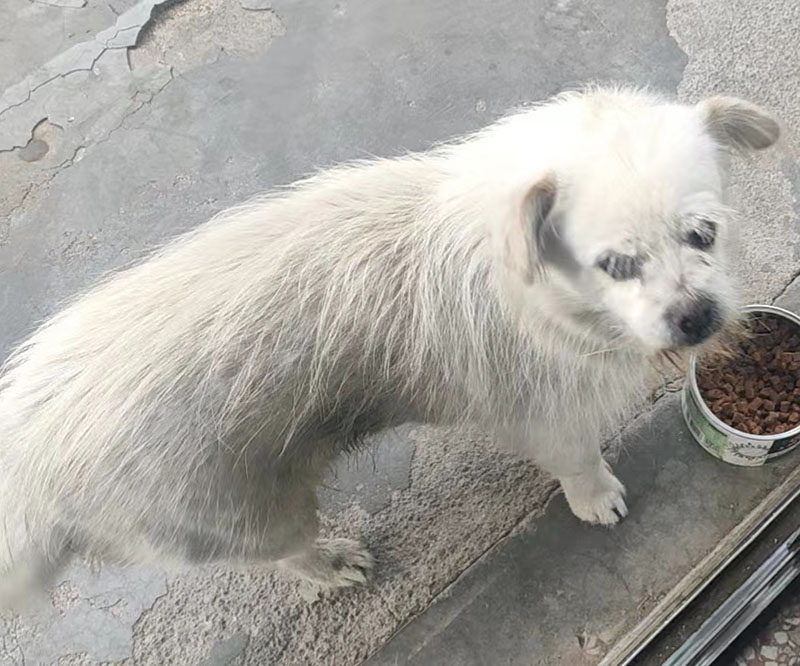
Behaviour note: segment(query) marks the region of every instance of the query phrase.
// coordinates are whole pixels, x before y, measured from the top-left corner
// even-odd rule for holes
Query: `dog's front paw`
[[[579,519],[593,524],[614,525],[627,515],[628,511],[624,498],[625,494],[625,489],[622,483],[614,476],[609,465],[604,462],[596,470],[583,474],[561,478],[560,482],[571,510]]]

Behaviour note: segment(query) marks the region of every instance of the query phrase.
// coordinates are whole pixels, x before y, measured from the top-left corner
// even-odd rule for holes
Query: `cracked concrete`
[[[77,8],[12,0],[0,7],[12,39],[0,43],[0,61],[11,63],[12,77],[0,71],[0,357],[62,300],[156,244],[207,219],[220,208],[292,180],[318,166],[371,154],[391,156],[483,125],[512,107],[592,79],[645,84],[692,99],[715,89],[746,94],[774,106],[790,128],[796,121],[797,49],[790,37],[797,10],[788,0],[757,7],[738,1],[479,0],[188,0],[181,3],[111,0]],[[382,436],[358,459],[344,459],[322,489],[326,532],[364,536],[378,557],[377,580],[371,588],[308,605],[294,583],[267,571],[222,568],[175,575],[141,567],[102,570],[98,578],[78,563],[59,581],[49,606],[1,626],[0,664],[357,664],[375,652],[405,623],[418,617],[373,663],[446,664],[472,644],[473,663],[498,663],[469,638],[482,636],[483,650],[500,644],[509,663],[591,663],[629,620],[663,591],[713,538],[728,527],[781,471],[740,473],[702,458],[681,431],[668,390],[655,409],[627,433],[623,467],[636,494],[629,531],[604,532],[584,529],[567,516],[561,499],[541,520],[554,485],[529,466],[494,452],[479,434],[410,426]],[[780,152],[737,165],[733,191],[752,223],[744,233],[740,275],[751,299],[766,301],[797,274],[798,144],[788,133]],[[710,503],[707,530],[688,524],[715,485],[703,485],[705,471],[739,501]],[[646,583],[642,562],[657,555],[666,568]],[[674,499],[666,492],[676,478],[684,496]]]
[[[75,45],[66,51],[58,55],[19,82],[7,88],[0,97],[0,116],[5,116],[15,109],[24,106],[44,107],[43,103],[33,104],[35,93],[52,82],[83,72],[93,72],[95,66],[103,55],[110,51],[128,48],[134,46],[139,32],[149,19],[154,7],[164,0],[142,0],[119,17],[114,26],[100,32],[91,39]],[[4,118],[4,131],[7,137],[13,137],[17,118]]]
[[[7,653],[24,655],[26,664],[51,664],[64,654],[84,654],[87,658],[96,662],[109,662],[122,660],[130,655],[132,638],[131,627],[141,615],[160,596],[166,593],[166,581],[163,573],[141,567],[122,569],[109,568],[95,573],[86,567],[76,566],[68,574],[69,578],[53,589],[51,606],[40,609],[36,614],[36,625],[7,621],[0,628]],[[14,664],[15,660],[3,660],[8,657],[0,651],[0,664]]]
[[[0,25],[13,26],[16,35],[25,35],[26,48],[21,48],[19,39],[5,39],[0,42],[0,61],[4,65],[0,70],[0,90],[4,89],[33,71],[60,53],[96,34],[114,23],[117,17],[135,4],[138,0],[109,0],[105,2],[93,2],[80,8],[68,8],[25,0],[5,0],[0,5]]]
[[[19,82],[7,88],[0,96],[0,168],[7,176],[0,194],[0,225],[0,245],[6,240],[15,215],[26,201],[37,198],[40,189],[45,190],[56,175],[82,157],[87,147],[103,142],[131,116],[172,80],[171,67],[159,65],[134,75],[128,64],[126,50],[135,45],[139,31],[145,26],[158,1],[141,1],[116,17],[114,23],[89,39],[76,44],[28,74]],[[18,164],[19,159],[31,163],[21,169]]]
[[[218,58],[220,54],[243,55],[266,48],[273,37],[282,34],[283,26],[273,11],[258,12],[255,21],[247,11],[232,12],[230,3],[218,0],[178,4],[143,0],[116,16],[114,23],[89,39],[73,45],[8,88],[0,96],[0,169],[9,175],[0,194],[0,219],[11,218],[29,198],[43,194],[57,174],[83,157],[86,151],[106,141],[168,85],[174,79],[174,66],[181,74]],[[59,131],[47,137],[33,137],[34,133],[45,123]],[[0,245],[7,238],[11,222],[0,222]],[[16,168],[15,158],[39,163],[25,169]],[[159,26],[147,29],[154,11],[159,15]],[[187,42],[175,39],[179,34],[191,34],[195,38]],[[161,4],[167,8],[159,12]]]

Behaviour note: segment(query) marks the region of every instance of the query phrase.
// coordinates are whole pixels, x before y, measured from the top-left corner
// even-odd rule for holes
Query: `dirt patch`
[[[214,61],[225,54],[235,57],[244,57],[265,50],[274,38],[285,34],[285,26],[273,10],[252,11],[244,8],[234,0],[189,0],[178,4],[168,4],[154,12],[152,20],[140,35],[136,47],[129,50],[129,62],[133,70],[148,68],[155,64],[169,65],[181,73]]]

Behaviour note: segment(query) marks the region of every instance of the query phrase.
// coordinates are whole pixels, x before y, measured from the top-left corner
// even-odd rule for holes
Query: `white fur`
[[[8,587],[46,578],[71,550],[120,561],[277,561],[328,586],[359,581],[371,559],[351,542],[317,543],[315,486],[332,458],[374,430],[409,420],[478,424],[558,477],[577,516],[607,525],[625,513],[622,487],[601,459],[599,441],[642,394],[650,356],[673,343],[663,315],[670,305],[700,289],[718,298],[726,316],[736,307],[727,276],[723,243],[702,261],[682,244],[680,230],[700,213],[732,224],[722,200],[721,141],[727,121],[736,124],[738,142],[749,135],[745,123],[766,122],[766,114],[719,114],[723,105],[688,108],[644,93],[601,89],[566,95],[508,118],[470,137],[421,154],[338,167],[227,212],[89,291],[40,328],[13,354],[0,381],[0,515],[3,521],[0,563]],[[615,282],[594,266],[599,252],[644,250],[649,256],[640,282]],[[544,215],[575,265],[565,271],[538,245],[529,216]],[[554,202],[528,207],[526,197],[545,197],[537,182],[556,188]],[[709,107],[717,114],[709,133]]]

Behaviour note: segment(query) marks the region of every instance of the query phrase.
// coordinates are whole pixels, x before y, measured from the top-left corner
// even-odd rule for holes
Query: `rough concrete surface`
[[[40,319],[107,270],[124,265],[164,239],[198,224],[228,205],[339,160],[417,149],[485,124],[508,109],[590,80],[645,84],[690,99],[718,90],[741,93],[775,108],[790,129],[796,122],[798,8],[792,0],[756,3],[643,0],[450,0],[434,3],[417,0],[188,0],[179,3],[148,0],[6,0],[0,8],[0,24],[10,26],[0,47],[0,276],[0,358]],[[344,460],[321,492],[328,532],[364,536],[379,560],[374,586],[308,605],[293,582],[266,571],[217,569],[176,576],[144,567],[102,569],[98,577],[78,563],[59,581],[50,606],[0,624],[0,664],[275,664],[357,664],[380,649],[397,630],[427,609],[450,637],[472,632],[478,598],[489,604],[481,636],[490,643],[513,627],[507,663],[529,663],[574,642],[575,608],[562,597],[539,594],[559,583],[557,567],[538,565],[581,549],[583,538],[613,559],[627,581],[642,580],[641,561],[614,549],[616,534],[582,528],[558,504],[539,521],[554,487],[532,467],[498,453],[478,434],[409,426],[384,435],[359,458]],[[733,191],[747,218],[740,275],[751,300],[776,297],[798,271],[798,144],[789,132],[780,150],[736,166]],[[690,514],[672,509],[662,483],[660,501],[672,522],[655,521],[634,541],[640,549],[666,544],[676,530],[696,553],[735,520],[764,486],[764,477],[715,467],[716,478],[740,480],[742,501],[733,512],[720,502],[715,532],[693,532]],[[649,443],[647,425],[624,435],[631,462],[640,446],[647,456],[625,468],[643,477],[630,483],[643,489],[697,456],[686,441],[687,460],[671,454],[668,437]],[[598,613],[615,611],[603,630],[631,619],[644,588],[620,596],[615,573],[586,586],[582,614],[587,628]],[[417,664],[457,663],[426,633],[424,616],[387,648],[398,660],[414,652]],[[631,527],[618,538],[629,539],[656,510],[645,492],[634,500]],[[510,588],[474,590],[475,571],[487,571]],[[649,416],[680,437],[666,399]],[[547,642],[532,624],[538,616],[566,628]],[[681,502],[696,508],[702,487],[688,483]],[[682,557],[666,570],[673,575],[692,558]],[[437,601],[445,592],[464,604]]]
[[[780,149],[760,158],[735,164],[732,193],[745,219],[751,222],[743,235],[742,274],[746,294],[755,301],[775,297],[800,268],[800,214],[800,195],[797,166],[800,153],[800,106],[797,102],[800,83],[800,51],[796,34],[800,23],[800,4],[790,1],[750,2],[746,0],[734,0],[730,2],[693,2],[689,0],[676,0],[669,3],[667,18],[670,32],[689,58],[678,92],[682,98],[693,100],[710,93],[723,92],[740,95],[760,102],[775,110],[784,125]]]

